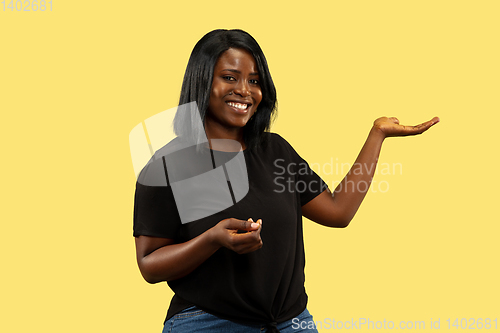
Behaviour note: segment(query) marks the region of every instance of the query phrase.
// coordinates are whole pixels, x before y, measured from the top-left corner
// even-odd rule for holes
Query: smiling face
[[[241,141],[243,128],[255,112],[262,99],[262,92],[260,87],[258,71],[256,63],[252,55],[245,50],[230,48],[219,57],[214,69],[214,74],[208,109],[205,121],[205,127],[207,134],[210,138],[226,138],[235,139]]]

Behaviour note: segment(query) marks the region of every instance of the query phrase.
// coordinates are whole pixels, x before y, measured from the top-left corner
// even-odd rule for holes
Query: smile
[[[234,102],[225,102],[230,106],[241,110],[245,110],[252,104],[247,104]]]

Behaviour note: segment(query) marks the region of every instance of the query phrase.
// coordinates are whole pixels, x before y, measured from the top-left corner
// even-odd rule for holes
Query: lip
[[[251,102],[243,100],[237,100],[231,99],[233,100],[226,100],[225,102],[229,108],[230,108],[235,112],[240,114],[244,114],[248,113],[250,109],[253,104]],[[245,109],[241,109],[233,107],[228,104],[230,102],[243,104],[247,104],[247,108]]]

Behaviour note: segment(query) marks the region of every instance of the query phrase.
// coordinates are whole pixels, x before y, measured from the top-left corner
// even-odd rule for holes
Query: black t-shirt
[[[171,180],[163,180],[162,186],[152,186],[146,181],[137,183],[135,197],[134,222],[134,237],[142,235],[175,239],[177,243],[185,242],[201,234],[222,220],[228,218],[263,220],[261,234],[264,247],[251,253],[238,254],[226,248],[221,248],[191,273],[184,277],[167,283],[175,293],[166,318],[192,305],[219,317],[237,322],[257,324],[269,322],[281,322],[292,319],[305,309],[307,300],[304,284],[305,255],[304,251],[301,207],[326,189],[326,185],[320,178],[282,137],[273,133],[265,133],[264,143],[257,147],[243,152],[248,178],[248,193],[229,208],[187,223],[182,223],[173,194]],[[166,162],[157,153],[139,177],[165,175]],[[219,165],[231,160],[236,153],[211,151]]]

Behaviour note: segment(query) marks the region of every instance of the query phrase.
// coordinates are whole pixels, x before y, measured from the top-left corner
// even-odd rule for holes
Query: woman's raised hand
[[[252,252],[261,248],[263,244],[260,234],[262,227],[262,222],[260,219],[255,223],[251,218],[247,221],[230,218],[221,221],[211,229],[214,241],[219,245],[227,248],[239,254],[242,254]],[[244,233],[239,233],[238,230],[248,231]]]
[[[384,137],[405,136],[415,135],[423,133],[427,130],[432,126],[440,121],[438,117],[435,117],[429,121],[413,126],[407,126],[399,124],[399,120],[395,117],[382,117],[375,120],[373,127],[381,132]]]

